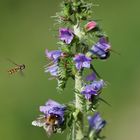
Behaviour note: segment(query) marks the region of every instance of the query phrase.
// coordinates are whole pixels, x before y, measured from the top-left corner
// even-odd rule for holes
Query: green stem
[[[82,84],[82,76],[81,72],[78,71],[75,76],[75,90],[80,93],[81,92]],[[82,105],[80,99],[79,100],[79,96],[77,93],[75,96],[76,100],[75,98],[76,102],[76,109],[77,107],[80,111],[84,111],[82,109]]]
[[[77,116],[77,120],[74,125],[75,127],[74,126],[75,130],[75,140],[82,140],[84,138],[83,131],[84,124],[83,123],[83,115],[84,117],[83,112],[83,107],[82,102],[80,96],[79,92],[80,93],[81,92],[82,84],[82,76],[81,72],[78,71],[75,76],[75,91],[76,89],[75,96],[75,106],[78,111],[79,109],[79,112]]]

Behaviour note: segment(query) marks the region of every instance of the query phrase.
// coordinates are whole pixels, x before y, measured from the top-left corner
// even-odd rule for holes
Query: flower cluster
[[[93,20],[89,20],[91,13],[91,3],[88,3],[83,0],[79,0],[69,1],[64,0],[62,4],[62,12],[56,14],[56,16],[60,24],[58,31],[58,50],[49,51],[46,49],[45,53],[47,58],[51,61],[47,64],[45,68],[45,72],[49,72],[58,82],[57,89],[64,90],[67,82],[69,78],[72,78],[75,83],[75,88],[74,92],[75,96],[75,100],[68,104],[62,105],[52,100],[48,100],[45,105],[40,107],[40,111],[44,114],[31,123],[36,126],[43,127],[47,132],[50,136],[52,133],[61,132],[68,127],[72,130],[71,133],[75,138],[81,140],[85,138],[90,139],[101,140],[100,133],[106,124],[106,121],[102,119],[97,109],[96,103],[99,103],[101,93],[105,85],[105,81],[101,78],[95,69],[94,63],[96,60],[100,60],[109,58],[110,54],[111,47],[108,38],[100,28],[99,24]],[[82,128],[84,123],[83,121],[85,118],[89,122],[88,129],[87,133],[83,132]],[[90,71],[90,74],[85,77],[85,73]],[[91,109],[88,108],[90,102]],[[89,114],[93,114],[93,116],[89,116]],[[77,127],[77,130],[74,129]]]

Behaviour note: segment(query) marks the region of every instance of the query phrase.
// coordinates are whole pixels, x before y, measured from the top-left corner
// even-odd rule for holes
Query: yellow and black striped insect
[[[19,73],[23,74],[23,70],[25,69],[25,64],[17,64],[13,61],[9,59],[7,60],[9,61],[15,65],[16,66],[8,70],[9,75],[10,74],[14,74],[18,72],[21,72]]]

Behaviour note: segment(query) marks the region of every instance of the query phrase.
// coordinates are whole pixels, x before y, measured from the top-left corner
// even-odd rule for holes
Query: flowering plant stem
[[[101,136],[100,134],[102,130],[106,125],[106,121],[102,119],[98,110],[98,106],[101,100],[100,95],[104,86],[106,85],[104,81],[94,68],[94,64],[91,63],[97,60],[104,60],[110,57],[110,49],[111,47],[108,41],[108,37],[102,30],[97,22],[91,19],[93,3],[88,2],[88,0],[63,0],[61,5],[62,9],[61,12],[57,13],[55,17],[59,27],[59,40],[57,44],[59,50],[55,50],[49,51],[47,48],[45,52],[47,58],[51,61],[45,68],[45,72],[49,72],[58,83],[57,87],[58,91],[63,92],[67,85],[67,81],[71,78],[75,83],[74,91],[75,101],[70,102],[66,104],[61,104],[57,102],[50,99],[46,102],[44,106],[40,106],[40,110],[43,114],[38,117],[37,119],[32,122],[32,125],[44,128],[48,135],[49,136],[55,133],[61,133],[68,127],[70,130],[69,136],[69,140],[102,140],[106,137]],[[87,71],[90,74],[86,74]]]
[[[73,132],[76,134],[74,134],[75,138],[72,140],[79,140],[83,139],[84,135],[83,137],[83,122],[84,124],[83,120],[83,116],[84,118],[83,113],[83,104],[81,104],[81,100],[79,94],[77,94],[81,92],[82,84],[82,72],[80,72],[78,71],[75,76],[75,90],[78,92],[75,92],[75,106],[79,111],[79,117],[77,117],[77,119],[76,123],[73,124],[76,126],[76,129],[75,128],[74,126],[73,129],[75,129]]]

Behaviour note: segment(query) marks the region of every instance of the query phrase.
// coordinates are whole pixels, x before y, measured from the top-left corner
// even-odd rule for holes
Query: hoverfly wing
[[[7,58],[8,61],[13,64],[17,66],[20,66],[18,64],[11,60],[12,59]]]
[[[21,76],[25,76],[24,72],[21,70],[19,72]]]
[[[32,123],[32,125],[36,126],[41,127],[45,126],[46,122],[46,119],[44,115],[39,116],[36,120],[35,119]]]

